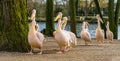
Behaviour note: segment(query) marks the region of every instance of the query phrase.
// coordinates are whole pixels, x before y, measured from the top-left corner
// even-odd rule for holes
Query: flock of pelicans
[[[59,48],[60,48],[59,52],[56,53],[63,53],[70,50],[71,46],[76,45],[77,45],[77,39],[75,34],[69,31],[64,30],[67,23],[67,19],[68,21],[67,17],[63,17],[62,19],[62,14],[63,13],[59,12],[57,17],[56,17],[54,21],[58,21],[57,28],[53,33],[55,39],[58,44]],[[29,26],[28,41],[28,42],[31,47],[31,51],[27,54],[33,54],[32,51],[34,48],[39,48],[41,51],[37,54],[42,54],[42,52],[43,42],[46,41],[44,35],[42,33],[38,32],[39,27],[38,24],[36,24],[35,18],[36,14],[36,10],[34,9],[33,8],[31,17],[29,17],[29,21],[30,20],[32,21]],[[82,29],[80,35],[82,40],[83,39],[85,41],[85,45],[88,45],[88,42],[91,42],[91,35],[90,35],[88,27],[89,23],[87,22],[83,22],[82,25]],[[96,39],[97,39],[99,43],[103,44],[104,42],[104,31],[101,29],[100,22],[104,23],[103,22],[99,15],[96,15],[97,21],[98,21],[98,25],[96,29]],[[113,38],[113,34],[110,30],[109,27],[109,23],[108,21],[106,27],[107,29],[106,33],[107,39],[110,41],[108,42],[112,42]]]

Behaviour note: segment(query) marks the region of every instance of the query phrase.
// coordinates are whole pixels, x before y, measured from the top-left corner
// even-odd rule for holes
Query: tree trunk
[[[70,27],[72,32],[76,35],[76,12],[74,11],[76,11],[75,7],[75,3],[74,0],[69,0],[70,13]]]
[[[47,0],[46,5],[46,35],[50,36],[53,35],[54,27],[54,22],[53,18],[54,20],[53,15],[53,0]]]
[[[117,3],[115,11],[115,16],[114,20],[116,28],[116,31],[117,33],[115,33],[116,35],[115,34],[115,39],[119,38],[116,36],[118,36],[118,24],[119,20],[120,10],[120,0],[117,0]]]
[[[76,14],[78,17],[78,0],[75,0],[75,2]]]
[[[118,26],[119,17],[120,13],[120,0],[117,0],[117,2],[115,12],[115,20],[116,24],[115,22],[116,26]]]
[[[102,30],[103,28],[105,32],[105,38],[106,36],[106,29],[105,25],[106,21],[104,21],[103,16],[102,16],[99,4],[98,0],[94,0],[94,2],[96,6],[97,11],[103,21],[103,24],[101,23]]]
[[[115,13],[114,13],[114,0],[109,0],[109,3],[108,3],[108,20],[110,22],[110,29],[113,32],[114,36],[115,39],[117,39],[117,36],[118,36],[118,28],[117,27],[118,25],[117,24],[118,22],[114,18],[115,17]],[[117,25],[117,26],[116,25]]]
[[[26,0],[16,0],[18,1],[14,0],[2,0],[1,2],[0,0],[1,6],[0,5],[1,10],[0,11],[2,12],[0,18],[1,16],[0,27],[0,38],[1,36],[0,41],[0,45],[1,43],[0,48],[0,49],[4,49],[8,51],[15,51],[24,52],[29,50],[28,39],[27,41],[28,33],[28,29],[27,14],[27,7],[26,2],[27,4]]]

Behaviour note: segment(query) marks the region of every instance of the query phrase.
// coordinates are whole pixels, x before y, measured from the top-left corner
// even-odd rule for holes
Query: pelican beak
[[[96,17],[102,24],[103,22],[103,21],[100,17],[98,13],[96,16]]]
[[[90,25],[87,21],[86,24],[88,27]]]
[[[101,18],[99,19],[102,24],[103,22],[103,20]]]
[[[35,19],[36,11],[34,8],[32,11],[31,17],[27,17],[29,18],[27,19],[31,21]]]
[[[59,13],[55,19],[54,21],[58,21],[57,20],[62,18],[62,13],[60,11]]]
[[[109,21],[107,21],[107,25],[109,25]]]

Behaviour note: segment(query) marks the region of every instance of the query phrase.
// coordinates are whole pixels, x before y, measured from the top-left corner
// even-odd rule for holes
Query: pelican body
[[[100,22],[102,22],[103,24],[103,22],[99,15],[96,16],[96,17],[98,21],[98,27],[96,29],[96,38],[99,42],[99,43],[103,44],[104,42],[104,32],[101,28]]]
[[[67,31],[66,32],[65,27],[67,23],[68,18],[67,17],[63,17],[61,29],[65,31],[65,32],[69,34],[71,39],[70,38],[70,43],[74,45],[77,45],[77,41],[75,40],[77,40],[76,36],[73,32]]]
[[[53,33],[56,41],[57,41],[58,44],[60,48],[60,53],[64,52],[65,51],[69,48],[70,48],[70,37],[68,33],[67,35],[65,31],[61,29],[61,20],[58,20],[58,27],[56,31],[53,32],[55,33]]]
[[[28,26],[31,28],[29,28],[28,37],[28,42],[31,47],[31,49],[30,53],[27,54],[32,54],[32,50],[35,48],[38,48],[42,51],[38,54],[42,54],[43,41],[45,40],[44,35],[42,33],[38,32],[38,28],[39,28],[38,24],[36,24],[35,17],[33,17],[36,15],[33,15],[32,19],[31,17],[32,22],[29,24],[32,26]],[[34,13],[34,12],[33,11],[33,13]]]
[[[113,37],[114,37],[112,32],[110,31],[109,26],[109,22],[107,22],[106,29],[107,29],[106,34],[106,36],[110,43],[111,42],[113,41]]]
[[[82,26],[81,37],[85,41],[85,45],[87,45],[87,42],[91,42],[91,37],[89,31],[88,31],[88,26],[86,25],[87,24],[87,22],[83,22]],[[85,27],[86,26],[86,27]]]
[[[56,22],[58,19],[58,26],[57,30],[53,32],[53,34],[60,48],[60,52],[64,53],[62,52],[67,51],[70,49],[72,43],[76,44],[76,37],[75,39],[76,35],[75,37],[74,33],[64,30],[65,27],[67,22],[66,19],[67,21],[67,17],[64,17],[62,21],[61,19],[62,17],[62,13],[60,11],[58,15],[55,19]],[[75,40],[74,42],[72,41]],[[65,21],[64,22],[64,20],[65,20]]]

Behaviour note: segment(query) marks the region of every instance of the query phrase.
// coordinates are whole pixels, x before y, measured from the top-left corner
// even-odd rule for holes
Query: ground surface
[[[36,54],[32,55],[24,54],[26,53],[10,52],[0,52],[0,61],[120,61],[120,41],[114,40],[113,43],[108,43],[106,39],[105,42],[106,40],[105,44],[102,45],[98,44],[96,40],[92,40],[92,42],[90,46],[84,46],[84,42],[80,39],[79,38],[77,39],[78,43],[78,45],[72,48],[70,51],[63,54],[56,54],[56,53],[59,49],[57,44],[54,39],[55,38],[49,37],[47,37],[47,41],[48,42],[44,43],[44,47],[43,54],[41,55]]]

